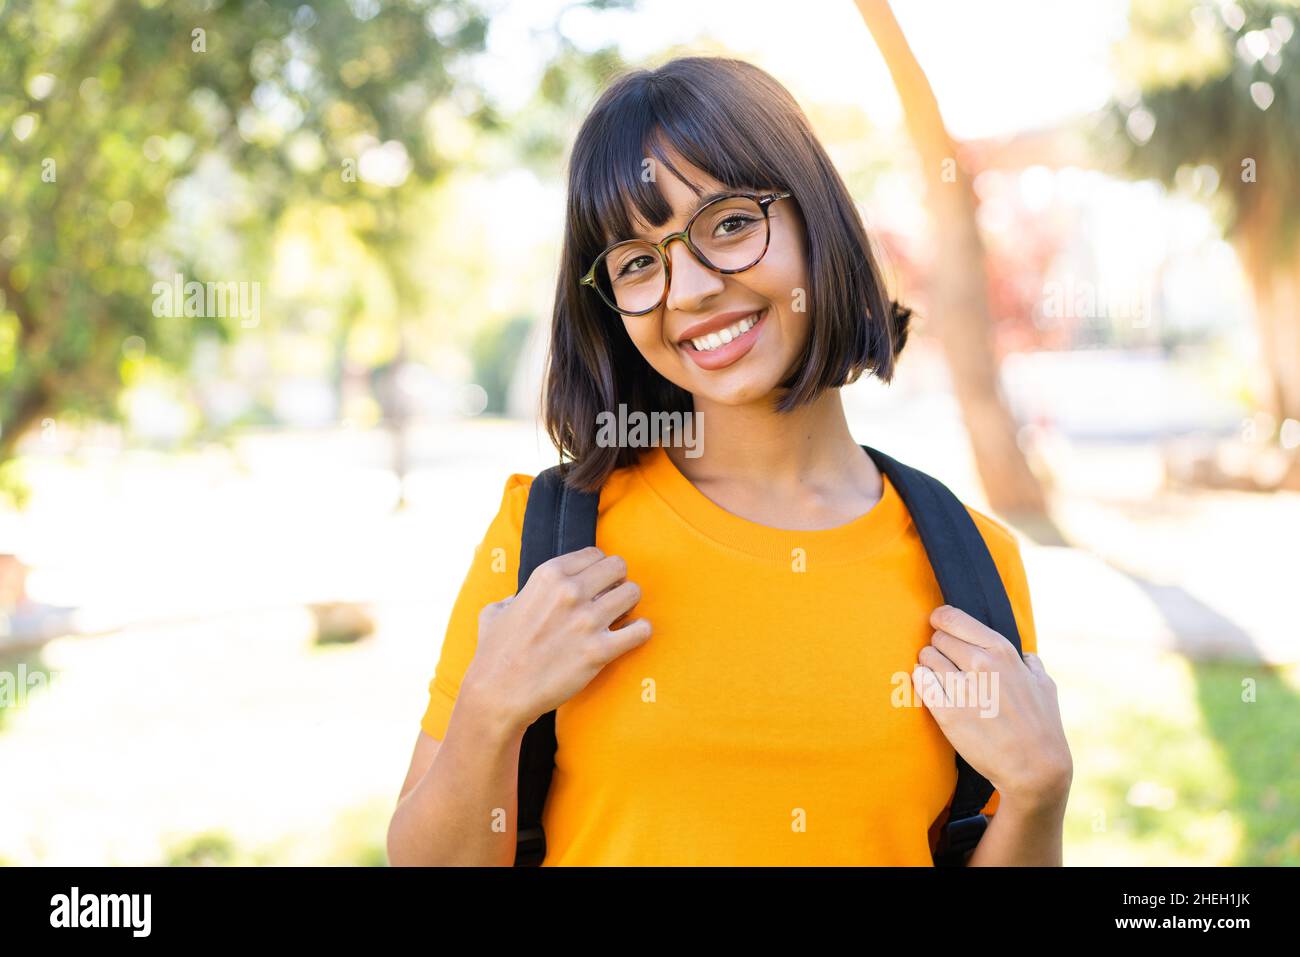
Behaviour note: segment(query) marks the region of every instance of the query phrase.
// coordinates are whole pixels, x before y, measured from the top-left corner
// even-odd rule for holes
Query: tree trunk
[[[984,250],[975,219],[976,205],[970,177],[958,160],[955,145],[946,129],[933,90],[905,38],[886,0],[856,0],[857,6],[886,63],[902,104],[906,126],[923,165],[928,210],[934,243],[932,315],[949,366],[980,479],[991,507],[1036,537],[1059,538],[1048,519],[1045,496],[1016,440],[1017,428],[1000,386],[988,297]]]
[[[1300,265],[1281,261],[1265,264],[1263,274],[1252,283],[1266,384],[1265,408],[1272,415],[1279,431],[1287,419],[1300,421]],[[1277,488],[1300,490],[1300,449],[1291,449],[1290,465],[1278,483]]]
[[[1294,255],[1284,256],[1275,246],[1274,237],[1278,233],[1277,214],[1271,202],[1264,200],[1256,202],[1242,214],[1236,236],[1236,248],[1252,291],[1257,319],[1261,364],[1267,378],[1262,402],[1264,409],[1281,421],[1286,418],[1300,419],[1300,318],[1296,317],[1297,293],[1300,289],[1300,258]]]
[[[42,382],[35,382],[24,390],[12,409],[8,421],[0,422],[0,465],[8,461],[13,457],[18,443],[26,432],[41,418],[49,412],[50,396]]]
[[[1276,247],[1280,214],[1279,205],[1264,195],[1242,211],[1235,237],[1235,247],[1251,289],[1256,316],[1260,366],[1265,377],[1260,404],[1274,419],[1278,430],[1287,419],[1300,420],[1300,250],[1285,254]],[[1300,450],[1292,450],[1290,466],[1276,487],[1300,491]]]

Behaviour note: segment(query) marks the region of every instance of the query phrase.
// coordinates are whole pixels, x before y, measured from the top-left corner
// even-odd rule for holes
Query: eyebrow
[[[695,206],[691,211],[691,216],[701,208],[714,200],[736,193],[739,190],[730,188],[723,188],[707,192],[699,198]],[[656,240],[650,240],[645,233],[637,231],[633,234],[632,238],[645,241],[658,241]],[[686,217],[689,221],[690,216]]]

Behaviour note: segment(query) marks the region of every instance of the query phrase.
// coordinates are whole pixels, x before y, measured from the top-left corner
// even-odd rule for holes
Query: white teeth
[[[717,332],[690,340],[697,351],[710,351],[728,343],[747,332],[757,322],[757,313],[743,319],[731,326]]]

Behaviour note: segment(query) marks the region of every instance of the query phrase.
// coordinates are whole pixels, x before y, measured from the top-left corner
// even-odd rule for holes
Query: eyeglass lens
[[[689,237],[706,261],[705,265],[715,269],[740,270],[753,266],[762,256],[768,243],[768,225],[763,210],[755,200],[744,197],[735,197],[718,201],[702,210],[690,226]],[[666,293],[666,273],[663,260],[655,246],[646,242],[632,241],[615,246],[609,250],[596,265],[595,276],[602,295],[610,305],[622,312],[634,313],[653,308]]]

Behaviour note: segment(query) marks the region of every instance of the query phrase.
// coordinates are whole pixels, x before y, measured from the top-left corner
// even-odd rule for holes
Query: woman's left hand
[[[1001,799],[1033,804],[1059,800],[1068,792],[1072,774],[1072,759],[1064,733],[1055,685],[1036,654],[1026,653],[1023,661],[1009,640],[965,612],[944,604],[933,612],[929,621],[936,629],[929,645],[922,649],[912,675],[914,687],[954,749],[996,788]]]

